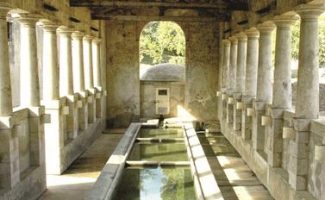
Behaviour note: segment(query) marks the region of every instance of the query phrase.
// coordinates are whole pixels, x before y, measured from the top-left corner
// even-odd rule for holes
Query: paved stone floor
[[[125,130],[123,129],[115,129],[106,131],[89,147],[87,151],[82,154],[61,176],[49,175],[47,177],[47,185],[48,189],[40,198],[40,200],[72,200],[83,199],[88,191],[91,189],[94,183],[99,175],[101,170],[105,164],[111,154],[114,150],[120,139]]]
[[[231,200],[269,200],[273,199],[267,190],[257,178],[250,168],[247,165],[234,148],[228,141],[221,133],[209,133],[211,134],[204,133],[200,133],[199,138],[204,150],[206,156],[210,165],[224,199]]]

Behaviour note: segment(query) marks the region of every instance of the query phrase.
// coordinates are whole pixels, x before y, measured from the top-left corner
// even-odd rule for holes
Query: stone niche
[[[143,118],[156,118],[160,116],[156,114],[156,92],[157,88],[169,88],[169,102],[170,110],[169,115],[163,117],[177,117],[177,110],[178,106],[184,106],[185,68],[184,66],[171,64],[160,64],[155,66],[150,67],[144,70],[140,70],[140,116]]]

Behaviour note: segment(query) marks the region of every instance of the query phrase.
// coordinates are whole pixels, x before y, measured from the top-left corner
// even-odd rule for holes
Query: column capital
[[[261,33],[271,33],[276,27],[274,23],[270,21],[265,21],[267,22],[264,22],[258,25],[257,28]]]
[[[50,32],[55,32],[58,27],[58,25],[57,25],[53,22],[49,20],[45,19],[42,19],[38,21],[37,24],[39,26],[43,28],[43,30]]]
[[[101,41],[101,39],[97,37],[94,37],[92,41],[94,43],[99,44]]]
[[[230,37],[229,38],[229,39],[232,45],[234,45],[238,44],[238,40],[236,36],[235,35]]]
[[[67,36],[72,34],[74,31],[69,28],[70,27],[64,26],[59,26],[56,31],[57,31],[58,34],[68,35]]]
[[[26,25],[31,27],[35,27],[36,26],[36,22],[40,19],[40,16],[38,14],[26,13],[12,13],[10,18],[11,20],[19,22],[21,24]]]
[[[222,42],[225,46],[230,46],[230,40],[228,39],[223,39]]]
[[[83,40],[90,41],[94,39],[94,36],[90,35],[84,35]]]
[[[323,3],[317,3],[313,4],[303,4],[296,7],[295,10],[300,16],[302,19],[317,20],[318,16],[322,14],[325,10],[325,4]]]
[[[299,17],[296,13],[292,12],[286,14],[275,16],[273,20],[273,21],[277,27],[290,27],[293,23],[299,19]]]
[[[247,41],[247,35],[243,32],[241,32],[236,35],[236,36],[239,42],[244,41],[244,42]]]
[[[73,31],[71,37],[77,39],[82,39],[84,37],[84,33],[80,31]]]
[[[259,38],[259,34],[260,35],[258,30],[254,27],[251,28],[245,31],[245,35],[246,34],[248,38]]]

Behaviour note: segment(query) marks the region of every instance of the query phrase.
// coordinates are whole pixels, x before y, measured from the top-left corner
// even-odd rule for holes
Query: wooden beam
[[[222,1],[219,1],[215,3],[203,3],[189,2],[191,3],[183,2],[167,2],[163,0],[155,1],[138,1],[134,0],[130,1],[126,1],[118,0],[120,1],[108,0],[76,0],[70,0],[70,6],[83,7],[156,7],[177,8],[197,8],[218,9],[227,9],[228,5],[228,4]]]
[[[92,19],[97,20],[111,20],[130,21],[168,21],[187,22],[216,22],[225,21],[229,20],[229,18],[223,17],[188,17],[168,16],[147,16],[141,15],[143,16],[124,15],[104,16],[99,16],[95,14],[92,14]]]

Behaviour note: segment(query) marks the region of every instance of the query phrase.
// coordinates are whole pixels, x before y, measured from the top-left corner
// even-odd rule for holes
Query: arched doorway
[[[166,117],[173,117],[177,115],[177,106],[185,104],[184,103],[185,71],[185,36],[183,30],[177,23],[168,21],[154,21],[148,23],[143,29],[140,35],[139,45],[140,81],[140,114],[142,118],[154,118],[163,115]]]

